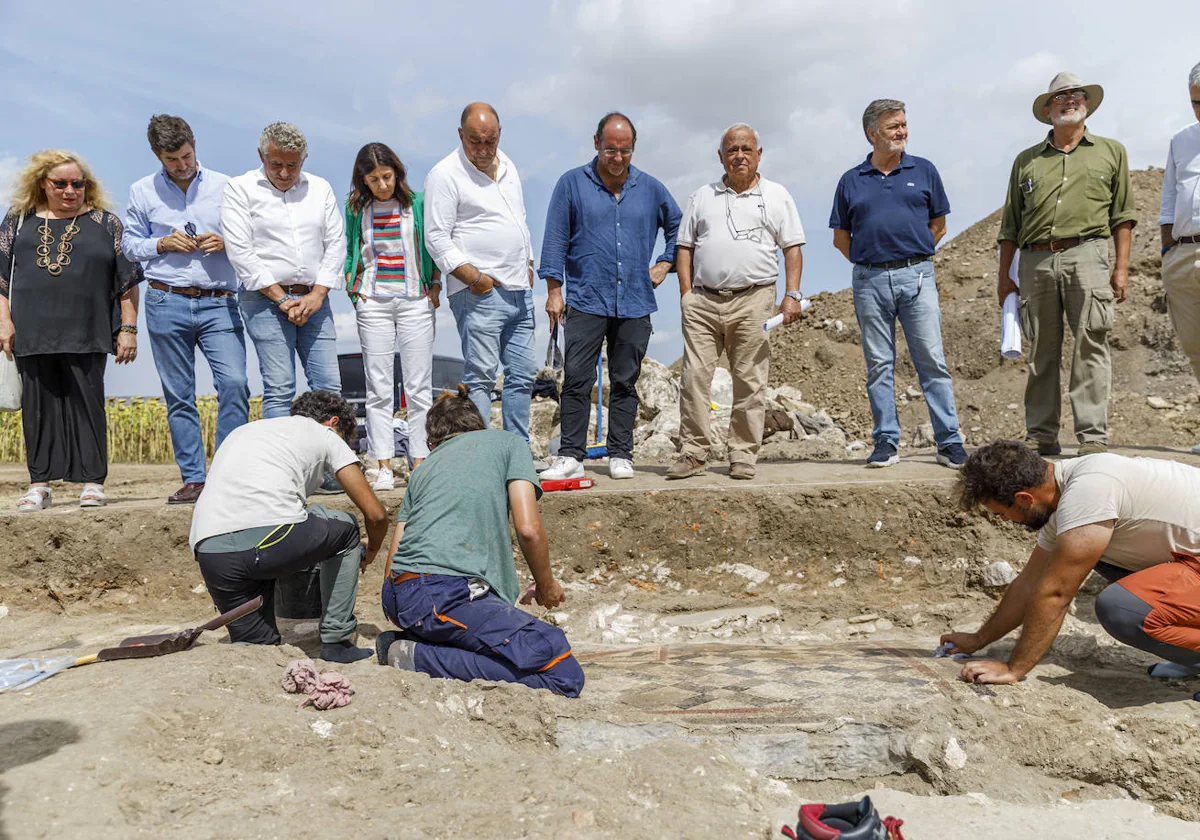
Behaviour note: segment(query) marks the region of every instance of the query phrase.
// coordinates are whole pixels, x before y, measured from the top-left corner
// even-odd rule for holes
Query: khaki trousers
[[[1060,373],[1064,318],[1075,340],[1068,390],[1078,442],[1107,442],[1107,409],[1111,391],[1111,363],[1107,341],[1114,322],[1114,295],[1110,285],[1110,262],[1107,239],[1094,239],[1059,252],[1021,250],[1019,266],[1021,327],[1028,349],[1029,370],[1025,394],[1026,435],[1043,443],[1057,443],[1060,424]]]
[[[1200,380],[1200,243],[1180,243],[1169,250],[1162,258],[1162,278],[1170,314],[1182,352],[1188,357],[1196,376]]]
[[[707,460],[710,447],[711,386],[715,368],[723,351],[727,354],[733,381],[733,401],[728,440],[730,463],[755,464],[763,435],[765,415],[765,390],[769,372],[770,350],[763,324],[775,311],[775,288],[764,285],[728,297],[694,287],[681,301],[684,354],[680,400],[682,452],[700,460]]]

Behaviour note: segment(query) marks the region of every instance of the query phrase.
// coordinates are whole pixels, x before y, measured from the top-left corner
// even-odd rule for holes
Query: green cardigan
[[[347,291],[352,303],[357,302],[362,281],[361,270],[362,218],[365,210],[369,203],[361,210],[356,212],[351,210],[347,201],[344,223],[347,246],[347,255],[344,270],[347,277]],[[423,294],[428,294],[436,267],[426,248],[424,236],[424,211],[423,192],[412,192],[412,207],[415,231],[414,238],[417,244],[416,260],[420,279],[420,287]]]

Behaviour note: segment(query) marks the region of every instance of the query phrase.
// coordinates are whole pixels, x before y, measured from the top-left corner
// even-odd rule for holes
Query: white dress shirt
[[[692,193],[678,231],[677,246],[693,248],[693,284],[708,289],[742,289],[757,285],[774,285],[779,275],[778,250],[805,244],[805,236],[798,210],[789,192],[781,185],[760,176],[756,185],[739,194],[720,180],[709,184]]]
[[[331,289],[344,289],[346,247],[342,214],[331,186],[325,179],[302,172],[296,183],[284,193],[270,183],[264,168],[260,167],[228,180],[221,212],[227,254],[243,289],[258,292],[276,283],[326,286]]]
[[[1200,235],[1200,122],[1194,123],[1178,132],[1171,140],[1163,180],[1159,225],[1172,224],[1172,238]]]
[[[529,273],[533,253],[520,180],[516,168],[503,152],[497,151],[499,163],[495,182],[470,162],[461,147],[444,158],[429,172],[424,185],[426,249],[448,280],[449,295],[460,292],[466,285],[451,275],[452,271],[468,263],[492,277],[506,290],[530,290]]]

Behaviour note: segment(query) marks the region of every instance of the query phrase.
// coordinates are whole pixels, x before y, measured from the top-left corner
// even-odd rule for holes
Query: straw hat
[[[1034,101],[1032,109],[1036,120],[1050,125],[1050,120],[1043,112],[1052,97],[1057,93],[1074,89],[1081,89],[1086,93],[1088,114],[1089,116],[1097,111],[1104,97],[1103,87],[1096,85],[1084,85],[1079,77],[1072,73],[1064,71],[1057,74],[1051,81],[1047,92],[1037,97]]]

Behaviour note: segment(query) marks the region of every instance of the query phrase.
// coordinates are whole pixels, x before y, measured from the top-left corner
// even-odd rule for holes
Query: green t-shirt
[[[404,571],[482,578],[504,601],[515,603],[519,594],[509,526],[508,482],[518,480],[531,482],[539,499],[542,493],[527,442],[509,431],[493,430],[464,433],[441,443],[412,474],[396,521],[405,523],[405,531],[391,564],[392,573]]]

